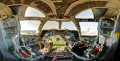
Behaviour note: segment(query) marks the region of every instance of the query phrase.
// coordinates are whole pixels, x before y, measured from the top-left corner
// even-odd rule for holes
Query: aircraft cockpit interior
[[[10,0],[8,3],[7,0],[3,1],[1,0],[0,3],[0,54],[0,61],[116,61],[116,59],[118,59],[120,52],[119,54],[120,48],[119,50],[120,44],[120,18],[119,14],[120,12],[119,7],[120,4],[112,0],[110,1],[104,0],[100,1],[96,0],[92,0],[88,1],[88,0],[84,1],[80,0],[34,0],[36,1],[30,0],[19,0],[21,1],[15,0]]]

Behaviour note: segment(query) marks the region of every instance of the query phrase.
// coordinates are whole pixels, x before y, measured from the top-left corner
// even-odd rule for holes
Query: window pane
[[[36,34],[39,26],[40,25],[40,21],[37,21],[33,20],[35,21],[31,20],[23,20],[25,21],[20,21],[21,27],[21,33],[24,34]]]
[[[81,28],[82,35],[98,35],[98,29],[97,31],[98,22],[79,22],[79,24]]]
[[[23,20],[25,21],[20,21],[21,26],[21,30],[38,30],[39,24],[40,26],[40,21],[36,21],[28,20]]]
[[[45,17],[45,15],[43,13],[36,9],[31,7],[28,7],[25,13],[25,17]]]
[[[58,24],[59,26],[58,22],[54,21],[47,21],[43,27],[43,29],[58,29]]]
[[[75,16],[75,18],[86,19],[94,19],[94,15],[91,9],[87,10],[86,10],[82,12]]]
[[[62,22],[61,30],[62,29],[66,29],[73,30],[77,30],[73,22],[71,21],[67,22]]]

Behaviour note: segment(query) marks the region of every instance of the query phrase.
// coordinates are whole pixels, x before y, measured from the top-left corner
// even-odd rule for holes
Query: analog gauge
[[[49,37],[50,35],[50,33],[46,33],[45,36],[45,37]]]
[[[76,36],[72,33],[70,33],[70,37],[74,37]]]

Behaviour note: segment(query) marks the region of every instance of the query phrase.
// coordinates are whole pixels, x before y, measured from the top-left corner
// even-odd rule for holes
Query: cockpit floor
[[[45,57],[42,61],[52,61],[54,56],[57,55],[56,61],[77,61],[71,58],[72,56],[70,52],[69,52],[65,46],[63,47],[55,47],[52,49],[51,49],[50,53],[46,55],[46,59]]]
[[[70,58],[65,58],[67,59],[63,58],[65,59],[57,59],[54,61],[77,61],[77,60]],[[46,57],[48,58],[46,58],[41,61],[52,61],[54,59],[50,58]]]

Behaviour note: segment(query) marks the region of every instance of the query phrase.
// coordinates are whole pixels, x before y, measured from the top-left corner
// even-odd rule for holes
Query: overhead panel
[[[73,3],[79,0],[51,0],[53,1],[56,8],[57,16],[57,18],[63,18],[66,11],[69,6]]]

